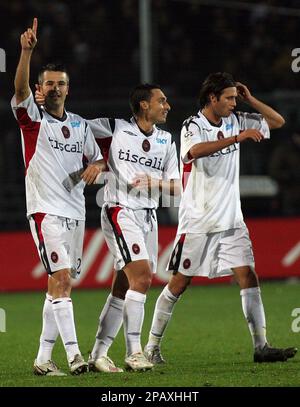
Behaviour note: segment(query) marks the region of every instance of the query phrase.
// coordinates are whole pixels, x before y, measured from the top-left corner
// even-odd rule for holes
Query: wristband
[[[235,137],[235,143],[238,143],[237,134]]]

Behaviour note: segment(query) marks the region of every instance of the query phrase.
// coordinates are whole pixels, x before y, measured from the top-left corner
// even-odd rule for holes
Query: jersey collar
[[[60,121],[60,122],[64,122],[67,118],[67,111],[66,113],[65,109],[62,117],[59,117],[55,115],[51,114],[47,111],[44,109],[43,111],[48,115],[54,119]]]
[[[199,117],[203,116],[208,122],[211,126],[219,128],[222,127],[223,123],[223,118],[221,118],[221,120],[219,124],[216,124],[212,122],[199,110],[198,115],[197,113],[198,117]]]
[[[156,127],[157,126],[153,125],[153,130],[149,133],[144,132],[138,125],[135,118],[133,117],[132,116],[130,120],[131,122],[131,123],[135,125],[135,126],[139,131],[141,133],[146,137],[151,137],[154,133],[156,129]]]

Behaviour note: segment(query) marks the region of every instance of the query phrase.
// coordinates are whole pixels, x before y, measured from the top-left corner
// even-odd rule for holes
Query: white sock
[[[112,294],[109,294],[105,305],[103,308],[99,318],[99,323],[98,330],[96,336],[96,340],[91,354],[93,359],[96,360],[102,356],[106,356],[109,349],[115,337],[118,333],[121,327],[123,320],[123,312],[124,300],[117,297],[112,296]]]
[[[72,300],[68,297],[63,298],[57,298],[52,301],[52,305],[56,321],[67,355],[68,362],[73,361],[75,354],[81,354],[78,346],[75,327]]]
[[[47,363],[52,357],[52,351],[57,338],[59,333],[54,314],[52,306],[52,296],[46,293],[46,298],[44,303],[42,316],[43,318],[42,332],[40,338],[40,344],[37,357],[37,363],[42,364]]]
[[[124,332],[126,343],[127,356],[138,352],[142,352],[141,341],[141,332],[144,316],[144,304],[146,300],[146,295],[139,292],[135,291],[129,289],[126,294],[124,304],[123,314],[124,328]]]
[[[172,315],[173,309],[179,297],[174,296],[170,291],[166,285],[157,300],[153,317],[152,324],[149,335],[147,346],[150,348],[155,346],[159,346],[163,336],[163,334]]]
[[[242,301],[242,306],[245,317],[248,323],[249,328],[253,343],[254,348],[263,348],[267,342],[266,335],[266,325],[264,309],[262,301],[259,287],[252,287],[254,288],[241,289],[240,293]]]

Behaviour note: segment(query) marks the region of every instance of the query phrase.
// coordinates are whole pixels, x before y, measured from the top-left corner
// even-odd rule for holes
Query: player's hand
[[[29,28],[21,35],[20,40],[22,50],[27,51],[32,51],[34,48],[37,42],[37,30],[38,22],[37,18],[34,18],[32,28]]]
[[[248,129],[242,132],[237,136],[237,140],[238,142],[242,142],[247,139],[251,139],[256,142],[259,142],[264,139],[263,135],[258,130],[254,129]]]
[[[238,96],[238,97],[241,101],[246,102],[246,103],[251,101],[252,96],[248,88],[243,84],[239,82],[237,82],[236,85]]]
[[[138,173],[133,179],[131,185],[136,188],[141,189],[147,189],[149,190],[153,188],[159,188],[159,179],[150,177],[150,176],[144,173]]]
[[[81,175],[81,177],[86,184],[89,185],[93,184],[102,172],[102,168],[104,168],[98,163],[92,163],[94,164],[89,164],[88,166]]]
[[[34,96],[35,100],[38,105],[44,105],[45,103],[45,96],[40,90],[40,84],[39,86],[36,82],[35,87],[35,92]]]
[[[38,105],[44,105],[45,103],[45,97],[41,91],[40,90],[40,85],[36,84],[35,85],[36,89],[35,94],[35,99]]]

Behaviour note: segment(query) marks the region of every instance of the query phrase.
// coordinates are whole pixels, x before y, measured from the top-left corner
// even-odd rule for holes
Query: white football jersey
[[[181,132],[181,155],[182,163],[181,168],[183,188],[183,193],[179,210],[179,217],[178,234],[189,233],[205,233],[218,232],[240,227],[244,225],[240,202],[239,181],[239,144],[235,143],[209,156],[196,159],[189,159],[188,153],[193,145],[203,142],[209,142],[237,135],[242,131],[250,128],[259,130],[266,139],[270,137],[269,127],[262,115],[255,113],[246,113],[238,112],[222,119],[219,126],[213,124],[200,112],[195,116],[191,117],[184,122]]]
[[[66,112],[62,119],[53,116],[44,111],[40,112],[35,104],[32,93],[27,99],[17,105],[15,95],[12,99],[11,104],[14,115],[17,120],[21,130],[23,155],[26,173],[25,177],[27,212],[27,216],[39,212],[81,220],[85,220],[85,201],[83,191],[85,184],[78,175],[83,166],[84,156],[90,163],[103,158],[100,150],[86,121],[76,114]]]
[[[118,119],[99,118],[92,120],[87,120],[96,139],[98,139],[104,156],[107,160],[109,171],[106,182],[104,196],[105,203],[116,204],[134,209],[147,208],[158,208],[159,193],[158,188],[149,192],[139,190],[131,186],[133,180],[136,175],[143,173],[158,179],[179,179],[178,163],[175,142],[172,143],[171,134],[154,126],[152,134],[147,136],[140,130],[134,118],[129,121]]]

